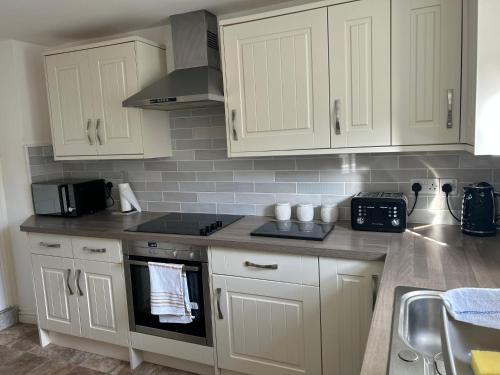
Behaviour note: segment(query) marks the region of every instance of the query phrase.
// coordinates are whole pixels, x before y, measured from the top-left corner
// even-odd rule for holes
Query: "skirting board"
[[[32,313],[26,313],[21,311],[20,310],[18,314],[19,322],[29,324],[37,324],[37,319],[36,314]]]
[[[17,306],[12,306],[0,311],[0,331],[8,328],[14,325],[18,322],[18,310]]]

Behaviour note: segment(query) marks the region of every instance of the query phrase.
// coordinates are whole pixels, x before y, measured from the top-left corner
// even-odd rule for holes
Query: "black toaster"
[[[381,192],[360,192],[351,199],[351,225],[354,230],[376,231],[383,232],[404,232],[407,225],[407,198],[403,193]]]

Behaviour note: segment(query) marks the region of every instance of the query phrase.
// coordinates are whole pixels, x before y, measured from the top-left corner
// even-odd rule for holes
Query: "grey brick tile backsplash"
[[[400,191],[409,194],[409,204],[413,203],[409,183],[412,178],[455,178],[459,180],[459,189],[470,182],[487,181],[500,185],[500,157],[474,156],[466,153],[454,152],[382,154],[358,154],[285,157],[239,158],[228,159],[224,122],[224,107],[171,112],[172,140],[174,149],[172,158],[144,160],[54,161],[52,146],[28,147],[28,153],[32,179],[36,182],[62,178],[103,178],[112,182],[116,186],[113,195],[117,196],[117,185],[122,182],[129,182],[141,202],[143,209],[158,212],[197,212],[243,214],[248,215],[273,215],[275,202],[310,203],[318,207],[323,203],[339,203],[341,218],[350,219],[350,197],[360,191]],[[442,196],[422,196],[410,220],[414,222],[431,223],[453,223]],[[454,210],[460,210],[461,195],[452,197],[451,204]]]

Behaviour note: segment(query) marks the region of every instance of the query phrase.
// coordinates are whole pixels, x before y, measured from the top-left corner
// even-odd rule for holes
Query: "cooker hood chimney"
[[[220,62],[218,41],[217,22],[216,16],[204,10],[171,16],[172,40],[172,46],[175,66],[175,70],[166,76],[122,102],[123,107],[135,107],[168,111],[180,109],[195,108],[202,108],[220,105],[224,102],[222,75],[220,69]]]

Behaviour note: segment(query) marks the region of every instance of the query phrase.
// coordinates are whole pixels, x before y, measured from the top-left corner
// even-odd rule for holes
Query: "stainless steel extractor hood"
[[[217,21],[214,15],[204,10],[171,16],[172,38],[172,46],[174,58],[175,70],[171,73],[122,102],[123,107],[135,107],[168,111],[189,108],[201,108],[222,105],[224,98],[222,76],[220,69],[220,62],[217,32]]]

